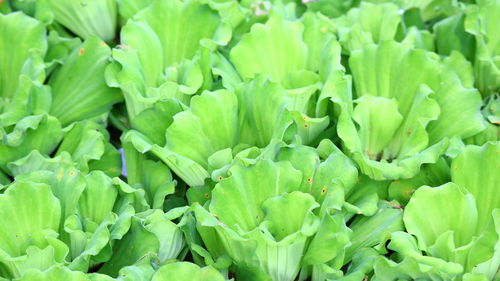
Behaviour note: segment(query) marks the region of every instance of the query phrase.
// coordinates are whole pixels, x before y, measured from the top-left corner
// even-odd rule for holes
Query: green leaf
[[[289,235],[296,232],[300,231],[305,223],[311,219],[312,210],[318,207],[319,205],[312,196],[306,193],[298,192],[294,192],[290,193],[287,193],[280,196],[272,197],[266,200],[262,204],[262,209],[265,215],[262,224],[277,241],[281,241]],[[287,220],[282,220],[283,216],[292,212],[296,212],[297,215]]]
[[[356,95],[362,99],[371,95],[371,99],[394,99],[397,103],[397,111],[403,117],[401,123],[386,127],[388,120],[398,120],[393,118],[376,121],[377,127],[389,130],[374,138],[383,142],[375,147],[374,153],[366,149],[366,131],[358,121],[359,129],[348,119],[365,112],[369,115],[370,110],[356,107],[351,114],[350,93],[334,91],[334,102],[340,103],[342,110],[337,129],[340,137],[353,158],[359,165],[363,173],[377,180],[411,178],[417,174],[422,164],[436,162],[446,147],[449,137],[466,137],[481,130],[482,126],[479,113],[479,97],[476,91],[463,87],[470,86],[467,71],[462,69],[468,64],[458,54],[442,61],[433,53],[417,49],[412,49],[408,46],[391,41],[385,41],[377,45],[371,44],[352,52],[349,62],[354,78]],[[470,102],[458,103],[449,101],[465,98]],[[465,126],[457,126],[456,118],[460,118]],[[381,73],[389,73],[389,75],[381,75]],[[415,69],[418,64],[419,70]]]
[[[154,1],[150,0],[139,0],[141,1],[133,0],[119,0],[118,3],[118,11],[121,18],[120,17],[121,22],[125,23],[127,20],[131,18],[140,11],[144,8],[151,4]]]
[[[302,257],[306,249],[307,238],[315,234],[319,224],[319,219],[312,212],[318,205],[312,196],[298,191],[302,179],[301,172],[297,171],[287,162],[281,162],[277,163],[262,159],[254,165],[247,167],[236,165],[230,169],[231,176],[218,183],[212,192],[212,198],[207,211],[198,205],[195,209],[195,215],[201,226],[205,228],[200,233],[205,243],[222,243],[225,252],[236,261],[239,274],[247,275],[264,274],[262,278],[267,275],[276,280],[293,280],[299,271]],[[293,217],[288,216],[288,220],[283,220],[283,213],[296,213]],[[216,231],[216,236],[208,231],[211,227]],[[216,249],[218,245],[210,245],[209,248]]]
[[[364,248],[370,248],[385,242],[389,238],[390,233],[404,230],[403,219],[403,213],[401,209],[394,208],[390,203],[381,203],[376,213],[372,216],[357,216],[349,225],[349,227],[352,231],[351,245],[346,249],[345,260],[346,262],[350,261],[356,254],[360,250]]]
[[[190,158],[204,167],[208,166],[207,160],[214,152],[235,146],[237,142],[237,100],[235,95],[227,91],[220,90],[215,92],[204,92],[202,95],[194,97],[191,102],[190,111],[186,111],[176,115],[172,124],[166,131],[167,147],[170,150],[182,156]]]
[[[303,258],[303,264],[308,265],[315,265],[325,263],[337,258],[343,260],[345,251],[351,240],[352,232],[345,224],[345,219],[340,215],[332,216],[326,213],[320,222],[320,226],[317,233],[311,241]]]
[[[316,1],[303,1],[307,7],[309,9],[313,11],[317,11],[323,14],[334,18],[339,16],[345,13],[351,8],[355,1],[351,0],[346,0],[348,1],[342,0],[343,1],[337,0],[320,0]]]
[[[122,100],[121,95],[117,89],[109,88],[106,84],[104,78],[104,72],[111,54],[110,48],[102,41],[95,37],[90,37],[66,59],[62,67],[55,72],[51,77],[48,84],[52,87],[53,101],[50,113],[59,119],[64,126],[76,121],[93,118],[109,111],[112,105]]]
[[[429,123],[428,131],[431,143],[435,143],[446,137],[455,137],[466,138],[481,132],[484,128],[481,112],[482,100],[479,92],[471,86],[474,79],[471,66],[459,52],[452,52],[450,56],[444,59],[444,68],[441,75],[443,81],[441,87],[436,92],[434,97],[440,105],[440,114],[438,119]],[[458,122],[461,126],[455,126]],[[457,104],[457,100],[462,101]]]
[[[474,40],[471,34],[466,33],[464,24],[465,18],[465,14],[459,13],[455,15],[444,19],[435,24],[433,28],[436,40],[436,48],[438,53],[444,55],[450,55],[454,51],[460,51],[468,60],[472,61],[474,54]]]
[[[172,123],[174,119],[173,116],[183,110],[182,106],[176,99],[168,99],[166,100],[158,101],[152,107],[145,110],[138,115],[132,120],[131,119],[132,128],[137,130],[151,139],[156,144],[163,147],[166,143],[165,131]]]
[[[418,189],[414,194],[406,207],[404,215],[405,225],[409,233],[413,234],[418,237],[422,249],[426,250],[431,246],[435,244],[441,234],[450,231],[453,233],[454,240],[457,247],[463,246],[469,243],[474,235],[478,220],[478,215],[475,202],[471,194],[465,194],[457,184],[450,183],[434,188],[425,186]],[[445,216],[439,215],[442,210],[452,209],[455,211]],[[424,224],[430,227],[423,227]],[[434,219],[428,220],[432,217]]]
[[[25,75],[29,78],[39,82],[43,82],[44,76],[43,70],[37,77],[33,73],[25,72],[30,68],[24,67],[33,62],[37,56],[43,57],[47,49],[46,35],[44,25],[40,22],[19,12],[6,15],[0,14],[0,24],[2,27],[0,37],[5,38],[9,38],[9,40],[2,40],[0,44],[0,60],[8,63],[3,63],[0,69],[0,98],[10,100],[14,98],[18,89],[20,82],[20,76]]]
[[[89,277],[85,273],[77,271],[72,271],[67,268],[63,266],[54,266],[45,271],[29,271],[21,278],[15,280],[22,281],[48,281],[57,280],[78,281],[90,281]]]
[[[257,227],[264,217],[264,213],[260,205],[268,198],[299,189],[302,174],[293,168],[289,163],[285,162],[277,164],[267,160],[262,160],[254,166],[249,167],[233,166],[230,171],[232,176],[223,180],[216,186],[212,192],[212,199],[209,207],[210,211],[218,216],[222,222],[230,227],[240,228],[245,231],[249,231]],[[240,208],[240,206],[246,206],[246,208]]]
[[[120,269],[133,264],[150,253],[156,253],[160,247],[159,242],[155,235],[149,231],[143,226],[138,218],[134,217],[133,216],[130,230],[115,246],[114,253],[110,260],[105,263],[99,270],[99,273],[107,274],[113,277],[117,276]],[[138,241],[142,241],[139,244]]]
[[[350,9],[346,14],[333,20],[339,25],[338,29],[341,44],[349,51],[351,51],[362,48],[366,44],[374,43],[378,44],[382,41],[395,39],[397,30],[401,20],[401,15],[397,6],[392,3],[382,3],[374,4],[367,2],[362,2],[359,7]]]
[[[238,99],[238,116],[239,142],[253,146],[264,147],[270,143],[273,138],[282,139],[286,129],[291,123],[284,107],[287,105],[285,94],[283,89],[279,84],[271,82],[263,76],[258,75],[255,79],[240,85],[236,90],[236,95]]]
[[[59,226],[61,210],[58,200],[52,194],[49,185],[23,182],[16,182],[9,186],[6,192],[0,196],[0,212],[1,216],[0,231],[0,246],[0,260],[3,264],[0,268],[0,275],[10,278],[18,278],[30,269],[44,270],[57,263],[62,263],[69,249],[60,241],[56,239]],[[35,209],[37,216],[32,215]]]
[[[303,27],[300,23],[288,21],[276,17],[272,17],[265,25],[259,24],[253,25],[251,31],[242,37],[242,39],[236,46],[231,49],[230,58],[232,62],[242,77],[247,78],[252,78],[259,73],[269,75],[274,82],[281,82],[285,81],[288,74],[298,70],[305,69],[307,62],[307,47],[302,39]]]
[[[3,141],[0,145],[0,155],[3,155],[0,159],[0,168],[7,172],[6,170],[6,165],[10,162],[21,158],[27,155],[33,150],[37,150],[44,154],[48,154],[52,152],[59,142],[62,136],[62,132],[61,125],[57,119],[51,116],[43,115],[36,115],[34,116],[27,116],[18,122],[11,133],[3,135]]]
[[[182,2],[178,0],[172,1],[167,1],[163,0],[154,2],[135,17],[134,20],[147,24],[157,35],[163,47],[163,66],[166,67],[179,62],[184,59],[192,59],[196,52],[200,47],[204,39],[215,39],[218,31],[222,26],[221,19],[217,11],[204,4],[194,1],[190,1]],[[164,22],[172,23],[165,29]],[[170,42],[177,42],[175,45]]]
[[[219,90],[212,92],[205,91],[200,95],[192,98],[190,108],[175,115],[172,124],[166,129],[166,147],[156,145],[150,148],[153,153],[161,159],[190,186],[199,186],[203,185],[204,178],[208,177],[209,159],[217,153],[229,149],[235,149],[237,144],[262,147],[266,146],[274,139],[282,139],[286,128],[291,124],[285,112],[285,93],[279,85],[260,76],[256,79],[240,85],[234,94],[226,90]]]
[[[451,181],[450,170],[449,164],[447,162],[444,158],[440,158],[435,164],[424,164],[418,174],[414,177],[409,179],[397,180],[391,182],[388,188],[388,198],[392,200],[397,200],[398,203],[406,205],[415,191],[420,187],[424,185],[433,186],[433,187],[445,184]]]
[[[381,97],[365,96],[357,100],[357,105],[354,110],[353,115],[353,119],[359,124],[359,133],[364,152],[370,159],[375,160],[381,158],[380,154],[389,144],[394,139],[394,135],[404,119],[398,110],[398,102],[394,99],[389,99]]]
[[[222,19],[218,11],[206,4],[195,1],[167,1],[163,0],[153,2],[126,24],[121,33],[121,48],[113,51],[114,63],[109,66],[106,75],[109,86],[119,87],[123,90],[130,120],[132,120],[141,112],[160,100],[174,97],[188,105],[192,94],[205,89],[211,89],[212,81],[211,73],[212,55],[218,45],[224,45],[229,41],[231,34],[229,27]],[[171,23],[165,29],[164,20]],[[189,23],[185,22],[189,18]]]
[[[388,248],[404,256],[396,260],[392,260],[381,256],[375,261],[374,268],[374,275],[372,279],[376,281],[387,280],[416,280],[420,279],[429,280],[452,280],[463,273],[463,267],[457,263],[447,262],[441,259],[436,258],[423,255],[418,249],[415,239],[409,233],[399,231],[392,233]]]
[[[185,212],[186,208],[177,208],[165,213],[159,210],[151,210],[138,214],[132,218],[132,224],[129,232],[120,240],[114,246],[114,252],[109,261],[106,262],[99,272],[113,276],[117,275],[121,268],[132,265],[151,254],[158,256],[160,263],[170,259],[176,259],[184,246],[184,238],[180,227],[183,223],[182,219],[178,224],[171,221],[179,218]]]
[[[498,91],[500,82],[500,63],[498,57],[500,54],[499,36],[497,35],[495,27],[499,25],[498,13],[500,10],[500,1],[478,1],[477,5],[469,7],[465,21],[465,30],[475,36],[476,43],[475,62],[474,61],[475,84],[484,98]]]
[[[480,233],[488,224],[491,219],[492,213],[494,209],[500,208],[500,194],[496,192],[500,178],[499,173],[495,172],[500,165],[500,142],[492,142],[486,144],[481,147],[473,146],[466,146],[464,150],[452,161],[451,170],[451,177],[452,181],[465,189],[474,196],[478,214],[477,223],[475,233]],[[470,225],[472,230],[473,225]]]
[[[85,187],[85,182],[83,176],[72,161],[70,155],[66,153],[54,158],[49,158],[42,155],[35,150],[27,156],[14,162],[8,164],[9,169],[15,177],[16,181],[22,181],[40,183],[44,183],[50,186],[53,194],[58,198],[61,206],[61,222],[60,226],[62,231],[63,221],[75,212],[77,207],[78,201]]]
[[[111,176],[116,176],[120,174],[121,168],[121,161],[119,152],[109,143],[109,135],[105,128],[101,125],[90,121],[83,121],[81,122],[77,122],[70,126],[56,152],[56,156],[64,152],[70,153],[74,162],[78,163],[79,169],[84,172],[89,172],[89,169],[98,168]]]
[[[203,281],[205,280],[222,281],[226,280],[217,270],[211,267],[200,268],[200,267],[192,263],[186,262],[174,262],[160,267],[153,277],[152,281],[164,281],[168,280],[179,281]]]
[[[294,168],[300,170],[303,175],[300,190],[311,194],[315,197],[316,201],[322,204],[322,210],[329,212],[333,209],[340,209],[343,203],[344,198],[339,194],[335,190],[340,187],[344,193],[348,193],[353,187],[357,179],[358,173],[356,168],[352,162],[337,148],[328,140],[323,140],[316,150],[306,146],[300,145],[292,145],[283,147],[278,151],[277,160],[290,162]]]
[[[115,34],[117,19],[117,5],[115,1],[111,0],[92,0],[84,2],[73,0],[46,0],[42,3],[47,3],[54,15],[54,19],[74,33],[84,39],[88,39],[92,36],[96,36],[107,42],[111,42],[115,38]]]

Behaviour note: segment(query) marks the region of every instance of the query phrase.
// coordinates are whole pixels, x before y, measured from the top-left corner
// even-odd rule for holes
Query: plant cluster
[[[0,280],[27,281],[380,281],[414,280],[473,281],[500,280],[500,0],[409,0],[0,0]]]

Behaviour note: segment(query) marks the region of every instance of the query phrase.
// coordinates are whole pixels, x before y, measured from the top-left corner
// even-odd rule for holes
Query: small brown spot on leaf
[[[78,55],[81,56],[85,54],[85,49],[84,48],[80,48],[78,52]]]
[[[324,186],[321,190],[321,195],[325,195],[327,191],[327,188],[325,187]]]
[[[208,199],[210,197],[209,194],[210,193],[204,193],[204,195],[203,196]]]
[[[217,178],[220,182],[223,178],[222,176],[218,176]]]

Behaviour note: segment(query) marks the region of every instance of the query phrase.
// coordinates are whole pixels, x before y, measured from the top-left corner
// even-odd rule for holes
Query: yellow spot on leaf
[[[321,27],[320,30],[320,31],[325,33],[326,32],[328,31],[328,27],[324,26],[325,27]]]
[[[312,183],[312,178],[308,178],[306,179],[308,183]]]
[[[80,48],[78,52],[78,55],[81,56],[85,54],[85,49],[84,48]]]
[[[70,171],[69,174],[70,176],[74,176],[75,174],[75,172],[74,171]]]
[[[101,42],[101,46],[105,47],[106,46],[108,45],[104,42]]]
[[[62,178],[63,176],[63,169],[59,169],[59,171],[56,177],[59,182]]]

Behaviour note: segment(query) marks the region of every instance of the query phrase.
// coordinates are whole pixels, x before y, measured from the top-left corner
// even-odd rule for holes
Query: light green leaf
[[[111,42],[115,37],[117,18],[117,5],[115,1],[111,0],[92,0],[84,2],[73,0],[45,0],[44,3],[47,3],[50,7],[56,21],[57,21],[77,35],[85,39],[87,39],[94,35],[107,42]]]
[[[335,258],[341,259],[340,264],[344,259],[345,251],[351,241],[352,231],[345,225],[345,219],[340,215],[332,216],[326,213],[320,222],[320,226],[317,233],[311,241],[304,256],[303,261],[303,265],[316,265],[329,262]]]
[[[450,55],[454,51],[460,51],[468,60],[472,60],[474,56],[474,40],[471,34],[466,33],[464,24],[465,18],[465,13],[459,13],[455,15],[444,19],[435,24],[433,28],[436,40],[436,49],[439,54],[446,55]]]
[[[303,27],[300,23],[288,21],[275,17],[269,20],[265,25],[259,24],[253,25],[250,32],[243,36],[242,40],[231,50],[230,59],[242,77],[247,78],[252,78],[259,73],[269,75],[274,82],[281,82],[285,81],[288,74],[298,70],[305,69],[307,62],[307,47],[302,39],[303,31]]]
[[[45,271],[29,271],[21,278],[15,281],[51,281],[55,280],[76,281],[90,281],[89,277],[85,273],[77,271],[72,271],[67,268],[63,266],[54,266]]]
[[[398,6],[392,3],[386,3],[374,4],[367,2],[362,2],[359,7],[350,9],[347,14],[333,20],[339,26],[338,29],[341,44],[349,51],[351,51],[362,48],[365,44],[378,43],[382,41],[395,39],[397,30],[401,20],[401,15]]]
[[[441,281],[452,280],[463,273],[463,267],[457,263],[447,262],[441,259],[436,258],[423,255],[418,249],[416,241],[412,236],[405,232],[400,231],[392,233],[388,248],[404,256],[404,258],[397,260],[392,260],[381,256],[375,261],[374,268],[374,275],[372,279],[376,281],[389,280],[393,281],[400,280],[416,280],[420,279]]]
[[[359,132],[364,154],[373,160],[377,160],[381,158],[381,153],[389,144],[394,139],[393,137],[397,130],[400,126],[404,118],[398,110],[398,102],[394,99],[389,99],[381,97],[365,96],[357,100],[357,105],[354,110],[353,115],[353,119],[359,124]]]
[[[149,231],[143,226],[138,218],[134,217],[133,216],[130,230],[114,247],[114,253],[110,259],[100,268],[99,273],[107,274],[113,277],[117,276],[120,269],[133,264],[148,254],[153,254],[157,252],[159,248],[159,242],[155,235]],[[138,241],[142,241],[139,244]]]
[[[67,247],[57,239],[57,231],[59,227],[61,210],[58,200],[52,194],[49,185],[23,182],[16,182],[9,186],[6,192],[0,196],[0,212],[1,216],[0,231],[0,259],[2,263],[0,270],[0,275],[9,278],[17,278],[22,276],[27,270],[32,269],[44,270],[57,263],[62,263],[68,251]],[[36,210],[36,217],[32,214]]]
[[[6,15],[0,14],[0,24],[2,28],[0,35],[1,38],[9,38],[9,40],[2,40],[0,44],[0,60],[8,63],[3,63],[0,69],[0,98],[10,100],[14,98],[18,89],[21,75],[26,75],[30,78],[39,82],[43,82],[44,76],[43,70],[40,75],[32,76],[36,73],[26,73],[27,67],[30,63],[34,63],[36,56],[43,57],[47,49],[46,35],[44,25],[40,22],[19,12]]]
[[[217,270],[211,267],[200,268],[200,267],[192,263],[186,262],[175,262],[177,263],[172,263],[162,266],[158,270],[154,275],[152,281],[165,281],[169,280],[176,281],[202,281],[206,280],[215,281],[222,281],[226,280]]]
[[[61,125],[57,119],[51,116],[45,115],[36,115],[32,116],[28,116],[20,120],[15,126],[11,133],[3,135],[3,141],[0,145],[0,155],[3,155],[0,159],[0,168],[7,172],[6,170],[6,165],[10,162],[21,158],[27,155],[33,150],[37,150],[43,154],[48,154],[52,152],[59,142],[62,136],[62,132]]]
[[[441,87],[436,92],[434,97],[440,105],[440,114],[438,119],[429,123],[428,131],[431,143],[435,143],[443,138],[457,136],[461,138],[466,138],[475,135],[484,129],[484,126],[480,109],[482,105],[481,95],[477,90],[473,88],[470,82],[474,80],[471,66],[459,52],[452,52],[450,56],[444,59],[444,68],[441,73],[443,81]],[[461,124],[457,127],[455,124]],[[458,104],[457,100],[461,100]]]
[[[361,104],[351,113],[350,97],[348,93],[336,91],[333,97],[334,102],[342,104],[342,110],[337,128],[340,137],[353,158],[358,164],[363,173],[377,180],[410,178],[417,174],[422,164],[436,162],[446,147],[449,138],[466,136],[478,132],[482,126],[479,114],[479,98],[476,91],[465,89],[462,85],[468,85],[468,73],[463,70],[464,62],[463,57],[455,55],[441,62],[435,54],[424,50],[412,49],[407,45],[385,40],[378,45],[371,44],[352,52],[349,62],[354,78],[356,94],[359,97],[373,96],[377,99],[387,98],[397,100],[397,111],[402,117],[401,124],[385,127],[389,119],[394,123],[395,117],[376,121],[377,127],[393,128],[375,139],[385,141],[378,145],[375,152],[366,151],[366,139],[367,129],[357,128],[349,119],[369,110],[363,108],[357,109]],[[472,102],[466,103],[458,103],[449,101],[465,98]],[[456,118],[460,118],[466,127],[457,125]],[[414,69],[418,65],[419,69]]]
[[[481,94],[486,97],[496,92],[498,93],[500,82],[500,46],[499,42],[500,38],[496,32],[496,28],[500,23],[499,17],[497,16],[500,10],[500,1],[495,0],[493,1],[478,1],[477,5],[469,7],[465,21],[465,30],[469,33],[473,34],[476,40],[476,49],[474,67],[476,87],[480,90]]]
[[[441,234],[450,231],[453,233],[454,240],[457,247],[463,246],[469,243],[474,235],[478,220],[478,215],[475,202],[471,194],[465,194],[457,184],[450,183],[434,188],[425,186],[418,189],[414,194],[406,207],[404,215],[405,225],[409,233],[416,235],[423,250],[427,250],[431,246],[435,244]],[[442,210],[451,210],[455,211],[445,216],[441,215]],[[421,227],[426,224],[429,227]],[[429,220],[432,216],[433,220]]]
[[[163,47],[163,63],[164,67],[172,65],[179,62],[184,59],[192,59],[198,49],[203,39],[213,39],[221,25],[221,19],[216,10],[211,9],[208,5],[193,1],[180,2],[179,0],[171,1],[162,0],[153,2],[152,4],[137,15],[134,20],[147,24],[157,35]],[[165,29],[165,22],[171,23],[167,29]],[[174,45],[170,42],[178,42]]]
[[[260,205],[268,198],[298,189],[302,178],[301,173],[293,168],[289,163],[285,162],[277,164],[267,160],[262,160],[254,166],[249,167],[233,166],[230,171],[232,176],[220,182],[212,192],[212,199],[210,205],[210,211],[218,216],[223,223],[232,228],[240,228],[245,231],[250,231],[258,226],[264,217],[264,213]],[[239,208],[242,206],[246,206],[246,208]]]
[[[485,144],[481,147],[473,146],[466,146],[464,150],[452,161],[451,170],[451,180],[465,189],[472,194],[475,199],[478,215],[475,233],[481,233],[491,219],[492,213],[494,209],[500,208],[500,195],[497,191],[500,180],[500,174],[497,172],[500,166],[500,142],[493,142]],[[471,230],[474,225],[470,225]]]
[[[120,175],[121,167],[121,161],[119,152],[109,142],[109,135],[105,128],[101,125],[90,121],[84,121],[73,123],[73,126],[66,128],[67,130],[62,142],[57,149],[56,156],[64,152],[70,153],[73,161],[77,163],[80,170],[85,173],[98,168],[110,176],[116,176]]]
[[[164,262],[167,260],[177,258],[185,243],[183,235],[180,227],[183,223],[182,219],[178,224],[171,221],[179,218],[185,212],[186,208],[178,208],[164,214],[161,210],[151,210],[138,214],[132,218],[132,224],[129,232],[120,240],[114,246],[114,252],[109,261],[106,262],[99,272],[113,276],[117,275],[121,268],[132,265],[151,254],[158,256],[160,262]]]
[[[122,98],[118,90],[109,88],[104,81],[104,71],[108,63],[111,52],[110,48],[102,41],[94,37],[90,37],[68,57],[61,68],[52,75],[49,84],[52,88],[53,98],[53,102],[51,110],[51,114],[57,117],[61,122],[65,126],[75,121],[92,118],[109,111],[113,104],[119,102]]]
[[[286,129],[291,122],[285,110],[287,103],[283,88],[278,84],[270,81],[263,76],[258,75],[255,79],[241,85],[236,89],[236,93],[238,100],[238,116],[239,142],[253,146],[263,147],[269,144],[273,138],[282,139]]]
[[[351,245],[347,247],[345,257],[345,262],[349,262],[356,254],[360,250],[364,248],[370,248],[385,242],[389,237],[392,232],[404,230],[403,219],[403,213],[401,209],[394,208],[390,203],[381,203],[376,213],[372,216],[357,216],[349,225],[349,227],[352,231]]]
[[[227,91],[220,90],[215,92],[207,92],[192,99],[190,111],[186,111],[176,115],[173,124],[166,130],[167,148],[177,154],[192,159],[204,167],[208,166],[207,159],[215,152],[225,148],[232,147],[237,144],[237,100],[235,95]]]

